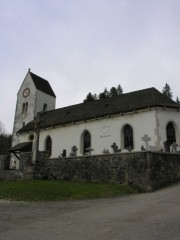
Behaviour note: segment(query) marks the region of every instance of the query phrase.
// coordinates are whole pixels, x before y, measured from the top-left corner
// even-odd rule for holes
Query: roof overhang
[[[24,143],[20,143],[14,146],[10,149],[9,148],[9,152],[13,153],[18,159],[20,158],[16,155],[19,154],[22,152],[32,152],[32,142],[22,142]]]

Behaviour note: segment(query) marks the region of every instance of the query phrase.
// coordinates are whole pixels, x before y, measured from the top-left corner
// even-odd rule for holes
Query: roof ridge
[[[66,106],[62,107],[61,107],[47,111],[47,112],[54,111],[62,109],[62,110],[70,107],[74,107],[79,105],[83,105],[92,104],[96,102],[96,103],[102,101],[100,102],[105,101],[116,98],[118,98],[122,96],[126,96],[126,95],[135,93],[143,91],[152,89],[153,91],[153,89],[160,93],[156,88],[152,87],[144,89],[143,89],[131,92],[125,93],[123,93],[119,95],[109,97],[105,98],[103,98],[91,101],[83,102],[79,103]]]
[[[29,70],[30,75],[33,75],[47,82],[49,81],[45,79],[34,73],[30,71]]]

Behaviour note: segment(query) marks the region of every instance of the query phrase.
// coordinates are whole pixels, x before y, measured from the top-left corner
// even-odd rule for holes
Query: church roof
[[[14,146],[10,149],[9,148],[9,152],[26,152],[30,151],[28,152],[32,151],[32,142],[22,142],[24,143],[20,143]]]
[[[42,91],[42,92],[46,93],[51,96],[56,97],[48,81],[38,76],[31,72],[29,72],[32,79],[37,89]]]
[[[156,107],[163,107],[179,109],[180,105],[175,102],[154,88],[149,88],[147,89],[141,90],[124,94],[117,96],[112,97],[79,104],[74,105],[53,110],[45,112],[41,115],[40,122],[40,128],[45,128],[58,126],[66,124],[74,123],[104,117],[109,117],[113,115],[122,114],[130,112]],[[33,122],[30,122],[18,132],[27,132],[33,129]]]

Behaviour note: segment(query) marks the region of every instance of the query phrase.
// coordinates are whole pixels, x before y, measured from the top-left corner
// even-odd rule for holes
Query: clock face
[[[28,97],[30,93],[30,89],[29,88],[25,88],[23,92],[23,96],[26,97]]]

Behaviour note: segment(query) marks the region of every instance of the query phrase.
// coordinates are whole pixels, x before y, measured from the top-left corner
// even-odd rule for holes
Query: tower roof
[[[29,71],[29,73],[37,89],[45,93],[46,93],[51,96],[56,97],[54,92],[51,87],[48,81],[40,77]]]

